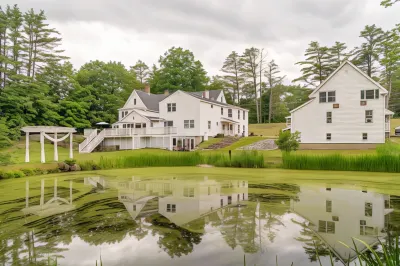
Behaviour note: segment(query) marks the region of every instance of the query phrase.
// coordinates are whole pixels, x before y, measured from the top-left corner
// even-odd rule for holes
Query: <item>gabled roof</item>
[[[146,107],[150,110],[159,111],[159,102],[168,97],[168,95],[162,94],[149,94],[145,92],[138,90],[136,90],[137,95],[138,95]]]
[[[124,120],[125,120],[133,113],[135,113],[140,116],[148,120],[150,120],[147,116],[140,113],[135,110],[133,110],[130,112],[120,120],[115,123],[114,124],[122,122],[124,122]]]
[[[209,98],[210,100],[215,99],[213,100],[217,101],[219,95],[221,94],[222,90],[209,90]],[[201,97],[203,96],[203,91],[199,91],[197,92],[193,92],[193,94],[195,94]]]
[[[238,106],[231,105],[226,103],[218,102],[220,101],[212,100],[207,98],[203,98],[203,96],[202,92],[190,92],[182,91],[188,94],[205,102],[206,102],[222,106],[230,107],[234,108],[248,111],[249,110]],[[218,91],[217,89],[216,91]]]
[[[292,113],[305,106],[312,102],[314,99],[312,99],[308,101],[294,109],[289,112]]]
[[[366,78],[375,85],[381,90],[383,94],[387,94],[388,92],[386,89],[377,82],[370,77],[360,69],[350,62],[351,61],[346,60],[326,79],[309,95],[309,98],[315,98],[315,94],[334,76],[335,76],[338,71],[345,65],[347,64],[349,65],[358,72]]]

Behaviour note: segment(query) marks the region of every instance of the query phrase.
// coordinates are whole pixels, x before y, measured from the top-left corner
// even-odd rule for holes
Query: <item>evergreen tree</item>
[[[383,37],[383,33],[382,29],[375,26],[375,24],[370,26],[369,25],[365,26],[364,30],[361,30],[360,37],[365,39],[365,42],[361,44],[360,48],[356,48],[356,57],[354,63],[358,66],[371,78],[378,70],[376,65],[379,60],[379,45],[381,42]]]
[[[306,50],[305,55],[306,59],[295,64],[302,66],[301,73],[302,71],[302,76],[292,81],[294,82],[303,82],[310,86],[315,87],[322,83],[332,72],[331,62],[332,60],[332,56],[329,52],[329,48],[325,46],[320,46],[319,42],[313,41],[309,44],[309,46]]]
[[[149,68],[143,61],[139,60],[138,61],[135,65],[130,67],[131,72],[135,74],[136,78],[138,79],[141,84],[143,84],[148,81],[147,80],[149,76]]]
[[[8,20],[6,12],[0,7],[0,88],[2,88],[5,86],[7,62],[8,61],[7,54],[7,42],[8,44],[7,38]]]
[[[269,90],[269,103],[268,118],[268,122],[271,123],[271,120],[273,112],[273,108],[274,102],[277,100],[279,103],[279,99],[274,99],[277,97],[273,97],[273,89],[279,84],[281,84],[282,80],[286,77],[284,76],[279,76],[280,72],[278,65],[276,64],[274,60],[273,60],[268,63],[265,73],[265,75],[267,79],[267,86]]]
[[[234,104],[235,102],[239,103],[241,96],[241,87],[243,86],[244,80],[241,71],[243,67],[243,61],[236,51],[232,51],[225,60],[222,67],[221,71],[225,73],[223,77],[228,88],[229,94],[233,96],[232,101]]]
[[[382,0],[381,2],[381,6],[384,6],[386,8],[391,6],[398,2],[400,2],[400,0]]]
[[[333,71],[337,68],[346,60],[351,56],[351,53],[347,51],[347,46],[345,43],[339,42],[337,40],[333,46],[329,48],[329,52],[331,55],[332,63],[332,67],[331,71]]]
[[[5,80],[9,77],[12,78],[13,75],[20,74],[21,67],[22,65],[22,61],[25,57],[23,46],[24,42],[23,29],[23,16],[20,10],[17,5],[12,6],[14,7],[7,6],[7,11],[6,11],[8,23],[8,37],[9,43],[7,48],[8,59],[6,63],[5,71],[7,76]]]

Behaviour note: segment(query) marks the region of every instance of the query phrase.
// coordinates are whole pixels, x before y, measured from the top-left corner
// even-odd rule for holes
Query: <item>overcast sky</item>
[[[303,58],[304,51],[311,40],[318,40],[324,45],[331,45],[336,41],[346,42],[351,47],[356,46],[360,43],[359,32],[368,24],[375,24],[385,29],[393,28],[396,23],[400,23],[400,2],[389,9],[380,6],[380,0],[227,0],[55,0],[17,0],[18,5],[23,9],[31,8],[45,10],[50,24],[61,32],[63,39],[63,47],[76,68],[91,60],[120,61],[127,66],[133,65],[139,58],[149,65],[157,62],[159,56],[172,46],[179,46],[191,50],[202,63],[209,75],[218,74],[224,60],[229,53],[234,50],[240,53],[247,47],[253,46],[267,49],[269,59],[274,59],[280,66],[283,73],[291,80],[299,76],[299,67],[294,64]],[[0,0],[1,5],[13,3]]]

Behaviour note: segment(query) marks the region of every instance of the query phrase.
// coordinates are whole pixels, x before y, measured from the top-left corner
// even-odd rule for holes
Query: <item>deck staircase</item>
[[[79,153],[90,153],[104,140],[105,134],[105,130],[102,130],[98,135],[97,130],[94,130],[85,140],[85,141],[80,144],[79,145]]]

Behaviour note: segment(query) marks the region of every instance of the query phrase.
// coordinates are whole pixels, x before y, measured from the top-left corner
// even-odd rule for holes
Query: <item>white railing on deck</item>
[[[388,131],[386,132],[390,131],[390,123],[385,123],[385,131]]]
[[[88,144],[89,143],[97,136],[97,129],[93,129],[93,130],[86,138],[83,142],[79,144],[79,151],[82,151]]]
[[[176,134],[177,132],[177,128],[175,127],[157,127],[151,128],[118,128],[106,129],[102,130],[105,132],[105,137],[120,136],[124,136],[143,135],[163,135]]]
[[[81,150],[81,152],[85,153],[89,153],[91,152],[103,141],[106,129],[97,134],[96,136],[88,145]]]

